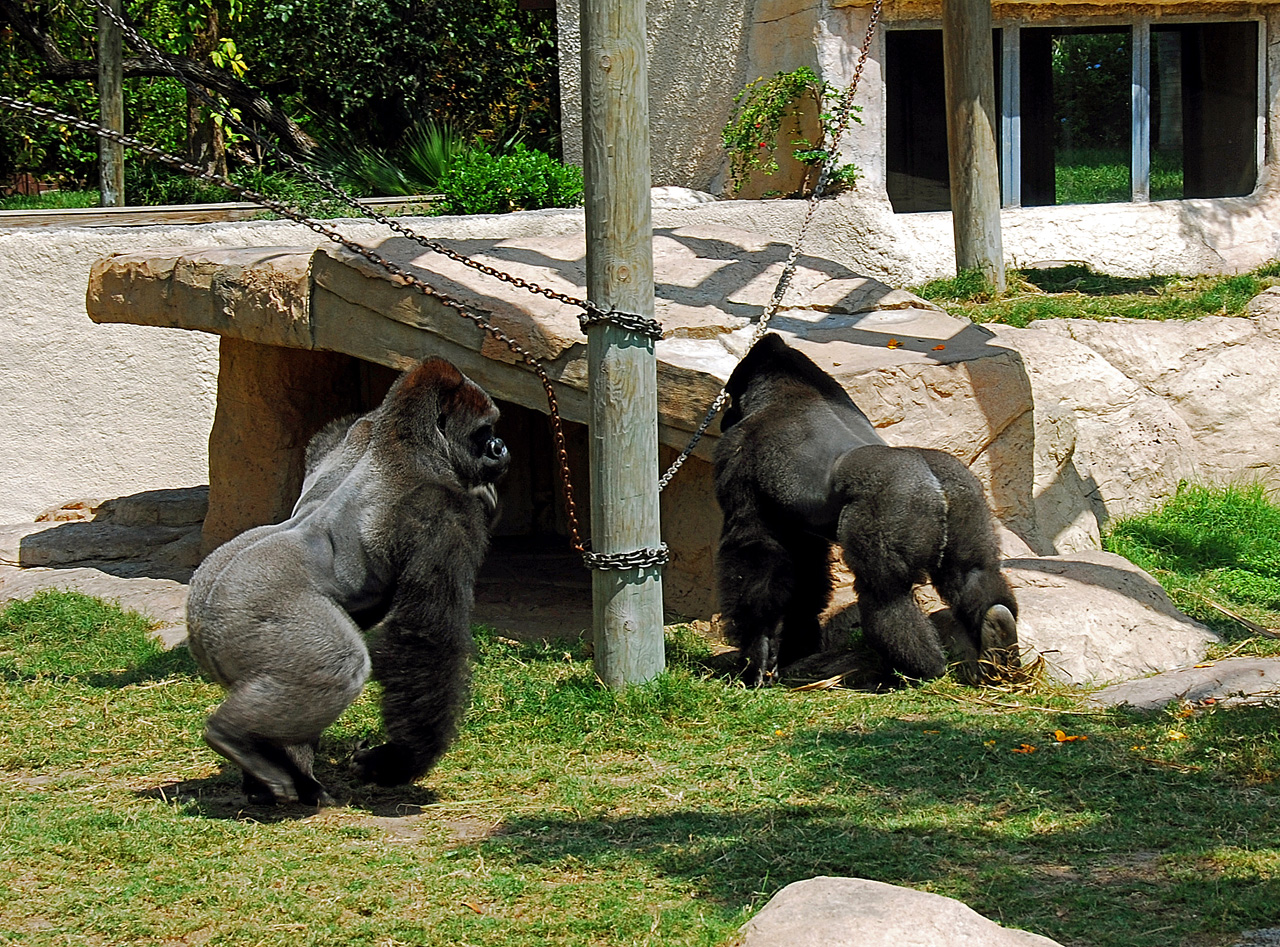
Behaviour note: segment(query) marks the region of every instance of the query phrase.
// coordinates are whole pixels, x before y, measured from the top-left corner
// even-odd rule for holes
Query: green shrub
[[[327,169],[334,181],[349,192],[358,196],[397,196],[436,193],[440,188],[440,182],[450,167],[471,151],[487,149],[464,138],[448,122],[428,122],[417,123],[407,131],[396,149],[385,150],[363,145],[329,144],[318,157],[318,163]],[[350,137],[344,130],[339,129],[330,134],[335,141]]]
[[[509,153],[496,155],[480,150],[468,151],[452,164],[438,184],[444,196],[437,213],[458,215],[503,213],[520,210],[579,206],[583,199],[582,170],[562,163],[544,153],[516,144]]]
[[[125,185],[126,203],[135,206],[159,206],[224,202],[233,199],[225,189],[199,179],[171,170],[166,166],[150,162],[144,163],[126,161],[125,172]]]
[[[721,139],[728,155],[731,186],[735,194],[740,191],[754,170],[770,176],[780,170],[775,155],[780,132],[786,119],[800,115],[806,100],[812,101],[818,110],[821,138],[817,143],[802,138],[791,141],[792,155],[798,161],[815,169],[831,157],[830,149],[837,132],[835,112],[842,91],[822,80],[809,67],[800,67],[790,72],[779,72],[768,78],[761,77],[745,86],[734,98],[735,114],[721,131]],[[860,174],[856,166],[833,164],[829,172],[828,189],[831,193],[850,187]],[[861,107],[853,106],[850,113],[850,121],[862,123],[856,114]],[[808,182],[800,190],[807,190]]]

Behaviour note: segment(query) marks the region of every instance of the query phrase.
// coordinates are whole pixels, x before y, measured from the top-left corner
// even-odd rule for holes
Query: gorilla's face
[[[493,483],[505,473],[510,463],[508,448],[494,432],[500,413],[486,392],[449,363],[440,358],[429,358],[397,382],[383,407],[395,439],[405,446],[416,464],[439,469],[441,462],[451,468],[463,487],[468,489]]]
[[[498,414],[495,408],[493,420],[479,424],[469,438],[470,452],[475,464],[477,483],[494,483],[506,472],[510,462],[510,455],[507,447],[502,439],[496,436],[493,428]]]

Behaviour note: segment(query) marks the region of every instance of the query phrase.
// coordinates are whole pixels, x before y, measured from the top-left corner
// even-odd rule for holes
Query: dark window
[[[1021,97],[1022,205],[1033,205],[1117,202],[1130,200],[1131,114],[1131,49],[1129,29],[1094,30],[1037,28],[1021,30]]]
[[[887,137],[886,186],[894,211],[900,213],[926,211],[951,210],[945,103],[945,88],[941,30],[893,30],[886,35],[886,133]],[[995,63],[995,102],[999,102],[1001,90],[998,57],[1000,33],[993,31],[993,55]],[[999,132],[998,104],[992,118]]]
[[[941,30],[889,31],[886,36],[886,76],[887,188],[894,212],[950,210],[950,203],[943,63]]]
[[[999,29],[994,34],[996,100],[1004,112],[996,132],[1013,129],[1000,157],[1008,162],[1004,203],[1030,205],[1069,204],[1245,195],[1254,189],[1258,171],[1258,24],[1253,21],[1129,27],[1029,27],[1010,32],[1010,49],[1001,54]],[[886,186],[895,212],[948,210],[950,205],[941,30],[890,30],[886,36]],[[1001,62],[1013,68],[1012,78],[1002,75]],[[1007,98],[1000,91],[1005,81],[1011,83]]]
[[[1151,101],[1152,199],[1240,196],[1252,192],[1257,178],[1257,95],[1258,39],[1256,22],[1153,26],[1151,30]]]

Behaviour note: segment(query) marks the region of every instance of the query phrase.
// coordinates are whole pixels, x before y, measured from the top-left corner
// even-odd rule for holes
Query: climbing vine
[[[818,110],[821,136],[817,143],[804,138],[791,140],[792,156],[815,172],[829,159],[836,119],[832,110],[841,91],[821,79],[808,67],[803,66],[789,72],[779,72],[770,78],[761,77],[745,86],[734,98],[735,108],[734,116],[722,129],[721,137],[729,158],[729,173],[733,193],[738,193],[755,170],[769,176],[779,170],[776,153],[783,124],[791,117],[800,115],[806,101],[812,101]],[[842,164],[829,169],[828,193],[850,187],[859,175],[856,165]],[[810,189],[810,178],[816,179],[816,174],[809,173],[800,189],[802,193]],[[856,114],[861,107],[853,106],[850,119],[861,123]]]

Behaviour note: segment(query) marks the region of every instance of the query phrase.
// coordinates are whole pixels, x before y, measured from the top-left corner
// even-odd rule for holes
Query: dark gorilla
[[[388,741],[356,755],[357,776],[381,785],[405,784],[428,772],[453,739],[467,696],[474,583],[496,518],[496,482],[510,463],[507,448],[493,432],[499,413],[488,395],[447,361],[431,357],[399,378],[380,407],[365,415],[335,421],[308,444],[306,474],[298,502],[287,522],[250,529],[211,553],[192,577],[187,611],[191,651],[202,668],[228,692],[208,722],[203,736],[210,746],[242,769],[249,800],[327,804],[332,801],[311,771],[320,734],[357,698],[370,674],[383,685],[382,714]]]
[[[978,480],[958,459],[938,450],[888,446],[840,385],[806,356],[771,333],[755,344],[731,375],[726,387],[731,400],[721,422],[722,435],[714,451],[715,489],[725,517],[717,557],[718,593],[730,635],[747,655],[747,681],[755,686],[772,680],[779,669],[820,649],[819,615],[831,596],[829,549],[837,541],[853,574],[864,636],[896,670],[911,678],[936,678],[947,672],[947,656],[937,631],[913,599],[914,586],[929,579],[949,606],[982,665],[1017,666],[1016,602],[999,568],[999,552],[989,511]]]

